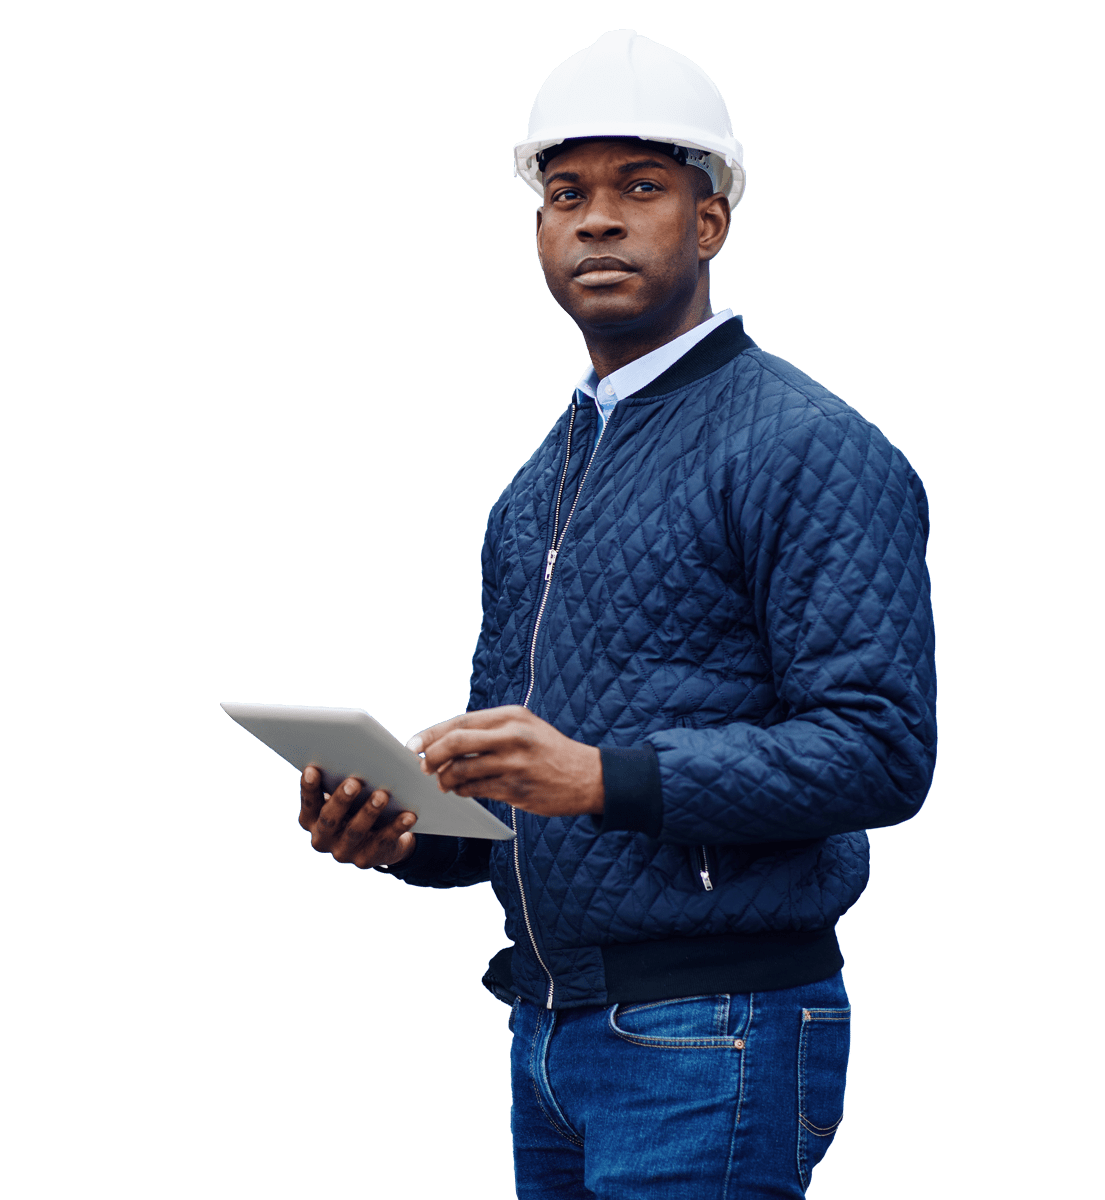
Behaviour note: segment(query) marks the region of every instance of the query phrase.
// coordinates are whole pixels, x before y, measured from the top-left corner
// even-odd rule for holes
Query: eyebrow
[[[625,174],[647,168],[666,170],[672,164],[653,159],[644,159],[623,164],[617,168],[619,174]],[[580,183],[580,177],[578,173],[567,171],[559,171],[545,177],[544,182],[546,186],[557,180],[561,180],[571,183]]]
[[[666,163],[653,159],[645,159],[631,162],[621,165],[618,169],[619,173],[629,173],[646,168],[653,168],[666,169],[672,163]]]

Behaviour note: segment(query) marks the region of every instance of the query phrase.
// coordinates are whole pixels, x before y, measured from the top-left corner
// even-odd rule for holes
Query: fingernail
[[[375,795],[371,802],[373,807],[378,809],[383,807],[387,801],[387,797],[384,795]]]
[[[346,795],[353,796],[357,795],[360,789],[355,781],[349,780],[344,785],[343,789]]]
[[[318,782],[318,774],[315,768],[309,767],[305,769],[303,774],[304,780],[307,784],[312,785]]]
[[[423,745],[421,735],[414,735],[406,744],[406,748],[416,754],[422,753]]]
[[[415,823],[416,817],[412,814],[407,813],[402,819],[404,825],[409,827]]]

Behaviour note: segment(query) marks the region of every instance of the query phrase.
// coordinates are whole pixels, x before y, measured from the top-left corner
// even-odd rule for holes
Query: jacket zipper
[[[700,865],[699,873],[704,890],[708,892],[713,890],[714,886],[709,871],[709,867],[706,844],[699,847],[700,853]]]
[[[604,423],[580,481],[572,506],[561,530],[558,526],[565,482],[570,463],[572,436],[578,405],[573,403],[566,439],[566,451],[557,494],[551,543],[546,559],[543,594],[536,617],[530,646],[529,661],[530,680],[522,706],[528,709],[535,684],[535,657],[538,634],[550,591],[556,560],[579,501],[580,496],[607,427],[614,414]],[[548,978],[547,1009],[553,1008],[554,983],[552,974],[541,955],[530,920],[520,864],[517,809],[511,806],[511,822],[514,833],[513,852],[514,866],[520,894],[524,922],[537,960]]]

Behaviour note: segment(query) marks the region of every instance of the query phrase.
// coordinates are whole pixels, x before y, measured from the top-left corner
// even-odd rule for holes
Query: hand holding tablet
[[[310,765],[301,775],[301,808],[299,823],[311,836],[312,848],[321,853],[331,853],[337,862],[352,863],[361,869],[395,866],[411,855],[416,847],[416,836],[411,830],[417,819],[412,812],[402,812],[393,818],[382,816],[390,798],[384,790],[373,791],[363,805],[359,802],[364,790],[358,778],[345,779],[330,795],[323,792],[321,771]]]
[[[409,853],[414,840],[402,836],[410,827],[401,825],[403,813],[416,816],[418,833],[498,839],[513,838],[512,831],[473,799],[440,790],[434,777],[422,773],[419,757],[406,748],[366,712],[350,709],[254,704],[223,703],[222,707],[230,717],[303,772],[301,824],[312,829],[312,842],[319,849],[342,852],[344,861],[360,862],[372,847],[397,861]],[[344,791],[350,780],[364,784],[353,792]],[[362,865],[383,865],[386,860]],[[318,768],[314,779],[310,767]]]

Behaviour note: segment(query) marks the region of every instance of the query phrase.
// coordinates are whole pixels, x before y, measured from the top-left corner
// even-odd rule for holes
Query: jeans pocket
[[[802,1010],[798,1071],[798,1169],[803,1188],[808,1188],[813,1168],[823,1158],[843,1117],[843,1107],[850,1036],[850,1008],[813,1008]]]
[[[508,1020],[508,1031],[513,1032],[518,1011],[522,1001],[520,995],[516,997],[510,1009]]]
[[[609,1010],[608,1027],[621,1039],[639,1046],[674,1049],[744,1049],[743,1039],[732,1034],[733,1020],[743,1029],[745,1022],[743,1007],[740,1013],[731,1013],[731,1003],[744,1002],[746,998],[719,994],[634,1004],[616,1005]]]

